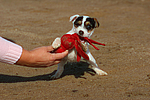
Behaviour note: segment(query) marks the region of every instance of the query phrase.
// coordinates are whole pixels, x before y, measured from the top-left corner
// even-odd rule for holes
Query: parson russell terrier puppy
[[[76,33],[82,37],[86,37],[90,38],[92,34],[93,33],[95,28],[99,27],[99,23],[96,18],[92,18],[88,16],[83,16],[75,15],[70,17],[70,20],[73,24],[73,28],[68,32],[65,34],[72,34]],[[53,76],[49,77],[52,79],[56,79],[60,77],[64,69],[64,64],[65,66],[66,62],[76,62],[77,60],[77,52],[75,48],[74,48],[70,50],[69,51],[69,52],[67,56],[61,60],[62,61],[58,64],[58,68],[56,72]],[[107,75],[107,73],[100,69],[97,64],[94,58],[90,52],[88,46],[90,44],[82,40],[81,42],[83,47],[83,51],[85,51],[85,53],[89,56],[89,60],[85,60],[88,61],[86,62],[90,64],[92,69],[97,73],[95,74],[102,75]],[[61,39],[59,37],[55,39],[52,44],[53,48],[56,49],[60,47],[61,43]],[[83,59],[82,57],[81,59]]]

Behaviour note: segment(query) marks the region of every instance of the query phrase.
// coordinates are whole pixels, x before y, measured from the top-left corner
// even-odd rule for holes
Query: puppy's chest
[[[74,48],[70,50],[69,49],[69,53],[67,57],[67,61],[70,62],[76,62],[77,60],[77,52],[75,48]]]
[[[69,53],[67,57],[67,61],[70,62],[76,62],[77,60],[77,49],[76,51],[75,46],[73,49],[69,50]],[[85,52],[88,50],[88,45],[85,43],[81,43],[82,50]],[[81,58],[82,60],[82,57]]]

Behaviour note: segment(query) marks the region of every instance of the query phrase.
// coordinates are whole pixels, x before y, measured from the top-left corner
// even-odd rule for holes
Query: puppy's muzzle
[[[79,32],[79,35],[83,36],[84,33],[81,29]]]

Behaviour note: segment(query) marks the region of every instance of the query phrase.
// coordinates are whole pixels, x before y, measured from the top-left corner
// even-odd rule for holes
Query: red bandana
[[[71,48],[75,47],[77,51],[77,61],[79,62],[81,58],[81,55],[84,59],[89,60],[89,58],[87,54],[82,50],[81,41],[82,40],[86,41],[87,42],[95,48],[95,49],[99,50],[97,47],[92,44],[92,43],[101,45],[105,46],[106,45],[95,41],[91,39],[89,39],[86,37],[82,37],[80,36],[76,33],[72,34],[73,35],[69,34],[66,34],[61,37],[61,46],[57,49],[53,51],[56,53],[60,53],[65,51],[68,50],[73,49]]]

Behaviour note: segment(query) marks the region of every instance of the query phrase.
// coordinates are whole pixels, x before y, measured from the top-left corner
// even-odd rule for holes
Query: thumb
[[[52,46],[47,46],[47,51],[50,51],[54,50]]]
[[[65,57],[66,55],[67,57],[68,51],[67,49],[65,52],[52,54],[55,58],[56,59],[61,59]]]

